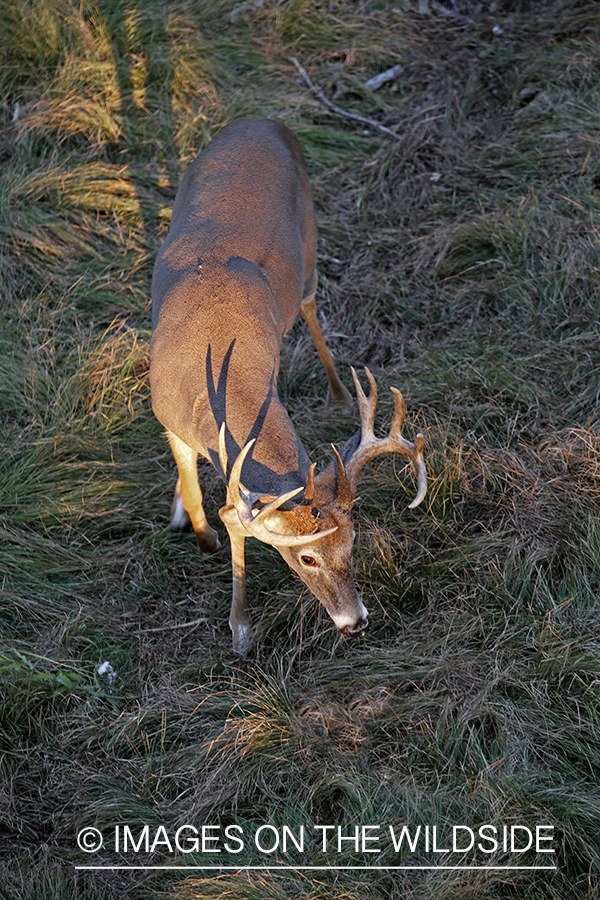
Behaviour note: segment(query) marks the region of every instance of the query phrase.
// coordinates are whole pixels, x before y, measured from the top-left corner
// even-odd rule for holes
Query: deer
[[[400,453],[409,459],[417,475],[417,493],[409,508],[420,505],[428,489],[421,433],[413,444],[401,435],[406,408],[401,393],[392,387],[394,411],[388,436],[378,439],[373,432],[378,388],[368,368],[364,369],[371,389],[367,398],[352,367],[361,425],[339,451],[334,445],[332,461],[318,475],[277,393],[282,339],[300,313],[306,322],[327,375],[333,404],[352,404],[350,393],[340,380],[317,319],[316,288],[317,227],[307,167],[300,143],[284,123],[262,117],[235,120],[224,126],[187,167],[174,202],[169,232],[158,254],[152,278],[152,334],[150,352],[150,379],[153,411],[165,430],[179,472],[171,512],[171,527],[177,531],[193,528],[200,553],[214,553],[221,547],[218,535],[206,518],[196,464],[199,456],[209,461],[227,486],[226,502],[218,514],[229,535],[233,582],[229,624],[235,652],[244,657],[253,641],[246,589],[244,546],[250,536],[274,547],[328,612],[338,629],[346,636],[363,635],[369,624],[368,612],[353,582],[352,553],[355,536],[351,514],[362,466],[379,454]]]

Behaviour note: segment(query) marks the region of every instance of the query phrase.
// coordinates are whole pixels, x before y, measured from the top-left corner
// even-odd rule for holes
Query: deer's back
[[[234,121],[220,131],[208,146],[188,166],[174,203],[170,231],[157,259],[152,283],[153,323],[156,327],[165,296],[208,260],[225,264],[230,258],[242,258],[255,265],[266,278],[281,316],[283,333],[288,330],[297,315],[300,301],[315,264],[316,250],[316,228],[308,175],[300,144],[287,127],[264,117]]]
[[[253,456],[256,465],[301,478],[309,461],[278,398],[276,384],[282,335],[291,327],[306,291],[305,285],[313,280],[316,251],[316,229],[309,181],[300,144],[284,125],[262,118],[236,121],[225,127],[188,167],[175,200],[169,234],[157,258],[152,283],[153,330],[150,373],[154,411],[162,424],[214,462],[219,427],[225,420],[228,451],[237,452],[252,435],[258,439]]]

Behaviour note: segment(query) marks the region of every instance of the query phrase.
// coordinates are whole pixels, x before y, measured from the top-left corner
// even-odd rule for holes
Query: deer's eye
[[[317,567],[320,565],[315,558],[311,556],[306,555],[302,555],[300,558],[304,566],[311,567]]]

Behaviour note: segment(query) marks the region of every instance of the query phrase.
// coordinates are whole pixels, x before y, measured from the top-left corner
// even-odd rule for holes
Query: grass
[[[600,349],[598,104],[600,16],[594,2],[373,0],[369,2],[183,0],[167,5],[119,0],[0,0],[0,298],[0,429],[3,451],[0,467],[0,896],[8,900],[266,898],[525,898],[600,898],[600,433]],[[362,475],[356,512],[355,578],[373,618],[368,636],[353,644],[339,636],[326,614],[268,547],[248,541],[249,594],[257,638],[246,661],[233,657],[227,623],[231,578],[227,550],[211,558],[198,558],[191,539],[170,535],[168,513],[175,476],[170,450],[151,411],[148,378],[150,275],[184,166],[226,121],[256,113],[275,116],[294,128],[306,150],[319,221],[320,317],[347,382],[348,364],[370,366],[381,388],[377,427],[384,429],[393,412],[389,385],[401,387],[408,404],[407,433],[425,432],[430,491],[425,507],[408,511],[413,478],[399,459],[379,458]],[[478,829],[482,824],[554,826],[555,872],[427,870],[77,871],[74,866],[127,864],[424,865],[458,859],[389,844],[389,829],[437,827],[443,841],[457,824]],[[325,378],[303,323],[296,323],[284,343],[280,390],[307,447],[321,467],[354,429],[356,417],[324,406]],[[188,825],[230,827],[247,845],[207,855],[190,843],[177,857],[155,836]],[[115,824],[150,838],[137,852],[86,854],[76,846],[78,830],[92,825],[113,839]],[[383,123],[398,139],[386,138],[333,114],[298,81],[294,55],[337,106]],[[357,826],[382,826],[376,854],[321,842],[316,825],[339,825],[348,838]],[[264,824],[306,833],[305,851],[259,853],[251,838]],[[547,858],[500,847],[491,855],[469,850],[457,862],[544,863]],[[215,523],[222,487],[201,462],[207,513]],[[404,75],[373,93],[363,87],[367,78],[399,62]]]

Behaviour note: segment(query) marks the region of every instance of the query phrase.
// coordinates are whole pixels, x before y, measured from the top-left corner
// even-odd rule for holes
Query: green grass
[[[3,313],[0,329],[0,896],[8,900],[266,898],[365,900],[600,898],[600,332],[598,115],[600,15],[592,2],[350,2],[187,0],[166,4],[128,0],[0,0],[0,297]],[[372,617],[365,638],[349,643],[270,547],[247,542],[248,588],[257,641],[245,661],[233,656],[227,619],[232,587],[228,551],[201,559],[190,536],[175,537],[167,526],[176,469],[160,426],[152,415],[148,378],[151,272],[184,166],[227,120],[257,114],[275,116],[294,128],[306,150],[319,221],[319,316],[348,386],[350,365],[369,365],[379,382],[378,429],[390,422],[394,384],[408,400],[407,434],[425,433],[430,487],[425,505],[411,512],[412,476],[399,458],[379,458],[362,474],[356,511],[355,579]],[[324,855],[314,825],[367,826],[451,829],[451,825],[553,825],[557,872],[292,870],[203,872],[75,871],[77,865],[292,863],[296,865],[430,864],[431,852],[391,852],[388,840],[374,855],[332,843]],[[76,846],[77,831],[91,825],[112,836],[116,825],[174,832],[185,824],[239,826],[248,839],[265,823],[308,833],[305,852],[260,854],[249,841],[244,853],[170,855],[164,843],[119,857],[109,846],[90,856]],[[356,426],[356,415],[325,407],[326,381],[303,322],[284,341],[280,392],[307,447],[321,467]],[[298,81],[294,55],[337,106],[378,121],[398,135],[391,140],[335,115]],[[216,524],[224,489],[201,462],[207,513]],[[405,73],[373,94],[363,81],[398,62]],[[485,862],[515,866],[525,857],[502,847]],[[98,670],[105,660],[117,671],[115,680]]]

